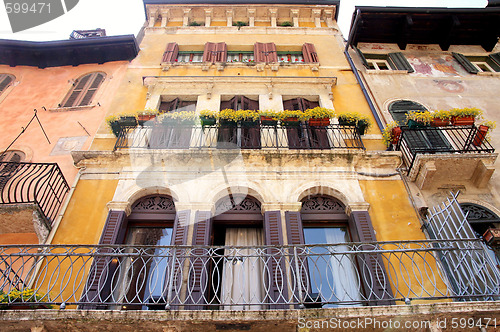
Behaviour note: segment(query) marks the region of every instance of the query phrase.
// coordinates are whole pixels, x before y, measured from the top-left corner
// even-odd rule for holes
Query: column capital
[[[131,214],[131,208],[129,202],[125,201],[110,201],[112,202],[108,202],[106,206],[107,206],[108,210],[109,211],[113,210],[118,211],[124,211],[127,216]]]
[[[370,204],[366,202],[351,202],[346,208],[346,213],[349,217],[351,214],[351,213],[356,211],[363,212],[368,212],[369,208],[370,208]]]

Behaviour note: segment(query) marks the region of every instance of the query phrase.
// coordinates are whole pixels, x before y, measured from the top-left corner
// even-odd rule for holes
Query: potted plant
[[[111,115],[107,117],[106,118],[105,120],[106,122],[112,131],[116,138],[117,137],[120,135],[121,126],[118,120],[119,118],[119,116],[115,115]]]
[[[235,124],[239,122],[243,125],[254,125],[258,123],[260,116],[258,112],[254,110],[242,110],[224,109],[219,112],[219,118],[221,124]]]
[[[207,110],[203,110],[201,111],[200,112],[200,118],[202,126],[208,126],[215,125],[215,124],[217,120],[217,112],[215,111]]]
[[[435,111],[432,113],[433,119],[430,123],[432,127],[442,127],[447,126],[450,124],[450,120],[452,116],[450,111],[442,110],[437,110],[439,111]]]
[[[171,112],[165,113],[160,116],[160,123],[165,124],[188,125],[193,125],[197,117],[196,113],[192,111],[181,111],[179,112]]]
[[[264,125],[277,126],[278,121],[280,116],[279,112],[272,110],[267,110],[265,111],[259,111],[261,123]]]
[[[492,129],[496,128],[496,123],[493,121],[485,121],[480,124],[478,128],[475,136],[472,142],[474,146],[481,146],[485,138],[487,138],[487,133],[488,135],[489,130],[494,130]]]
[[[137,121],[136,114],[134,113],[121,113],[119,116],[118,122],[120,123],[121,127],[133,127],[137,126]]]
[[[382,135],[384,144],[388,147],[392,145],[390,144],[397,145],[398,142],[401,135],[402,131],[398,123],[396,122],[392,122],[387,124],[387,125],[384,129]]]
[[[279,24],[278,25],[282,27],[293,27],[293,23],[289,21],[285,21]]]
[[[49,309],[53,307],[48,304],[43,303],[43,301],[49,302],[50,300],[49,296],[36,293],[33,289],[29,288],[25,288],[21,290],[14,289],[10,290],[7,294],[0,290],[0,308],[11,309]],[[18,305],[10,305],[13,303],[18,303]]]
[[[479,118],[481,116],[482,112],[480,109],[476,108],[455,108],[450,110],[452,117],[451,116],[451,121],[452,125],[457,126],[473,125],[475,120],[475,118]]]
[[[330,118],[333,118],[335,116],[335,112],[333,110],[321,107],[316,107],[312,109],[307,109],[304,113],[302,117],[303,120],[308,120],[309,125],[312,126],[328,126],[330,123]]]
[[[426,127],[432,122],[433,118],[432,114],[428,111],[411,111],[406,114],[407,126],[411,129],[415,129],[421,127]]]
[[[281,112],[280,113],[280,123],[284,126],[298,126],[303,115],[303,112],[298,110],[285,110]]]
[[[155,119],[158,114],[158,111],[156,110],[150,109],[146,109],[137,112],[137,118],[138,124],[142,126],[147,123],[147,122]],[[154,121],[150,122],[151,123]]]
[[[357,129],[360,135],[364,135],[369,127],[371,126],[371,122],[369,118],[366,116],[356,112],[347,112],[338,115],[339,123],[341,125],[348,125],[355,126]]]

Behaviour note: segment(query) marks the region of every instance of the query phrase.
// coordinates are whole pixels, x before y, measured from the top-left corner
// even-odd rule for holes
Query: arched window
[[[77,79],[73,84],[72,88],[64,99],[60,106],[61,107],[66,107],[85,106],[90,104],[98,89],[104,80],[107,74],[100,72],[93,72],[85,75]]]
[[[0,74],[0,96],[15,80],[15,76],[8,74]]]
[[[408,100],[400,100],[391,103],[388,108],[391,115],[394,120],[400,125],[404,125],[406,122],[406,114],[411,111],[420,111],[422,112],[428,110],[424,106],[416,102]]]

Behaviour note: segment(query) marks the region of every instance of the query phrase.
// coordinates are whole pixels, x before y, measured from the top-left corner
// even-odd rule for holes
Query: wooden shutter
[[[246,127],[242,126],[241,131],[241,148],[258,149],[262,148],[261,147],[261,135],[260,124],[256,124],[250,127]]]
[[[303,45],[302,50],[304,61],[304,62],[309,63],[317,63],[319,62],[318,58],[314,44],[310,43],[306,43],[304,44]]]
[[[174,42],[170,43],[168,43],[165,51],[163,55],[162,62],[175,62],[175,61],[177,58],[179,50],[178,44]]]
[[[226,109],[236,109],[237,101],[237,97],[234,97],[227,101],[221,101],[221,110]]]
[[[389,278],[385,268],[381,254],[368,254],[357,255],[358,265],[360,268],[360,274],[363,278],[362,281],[364,285],[365,293],[365,297],[369,300],[375,300],[369,303],[372,305],[384,304],[387,305],[392,304],[393,301],[388,300],[393,298]],[[367,211],[353,211],[350,216],[350,223],[355,230],[356,240],[360,242],[376,242],[376,238],[374,230],[372,226],[370,217]],[[374,248],[370,245],[361,246],[363,250],[369,251]]]
[[[267,249],[266,256],[266,264],[269,278],[267,287],[268,293],[265,300],[269,305],[269,309],[285,309],[290,307],[284,304],[288,299],[288,288],[286,280],[286,269],[285,262],[286,258],[282,256],[279,250],[271,247]],[[280,211],[267,211],[264,215],[265,244],[269,246],[283,246],[283,234],[281,222],[281,216]]]
[[[93,302],[97,304],[89,305],[82,305],[82,309],[97,309],[99,304],[105,303],[110,294],[111,284],[111,278],[116,268],[116,266],[110,256],[105,255],[112,253],[113,249],[109,248],[102,248],[97,252],[100,256],[96,256],[92,264],[84,290],[81,298],[81,302]],[[124,211],[111,210],[108,214],[107,218],[99,243],[101,245],[112,245],[122,243],[125,234],[126,226],[126,215]]]
[[[85,93],[81,101],[78,106],[84,106],[89,105],[92,100],[93,97],[97,91],[97,90],[101,84],[104,80],[104,75],[100,73],[93,74],[94,76],[92,82]]]
[[[241,96],[241,101],[242,109],[247,110],[258,110],[259,108],[259,102],[248,98],[243,96]]]
[[[393,63],[396,67],[397,69],[402,70],[406,70],[410,73],[414,72],[413,68],[409,63],[401,52],[398,52],[394,53],[389,53],[388,55],[389,63]]]
[[[500,66],[500,53],[493,53],[495,54],[490,54],[489,57],[493,62],[499,66]],[[1,91],[1,86],[0,88],[0,93]]]
[[[265,52],[265,48],[264,43],[262,43],[256,42],[254,45],[254,61],[257,62],[266,62]]]
[[[183,270],[186,259],[189,259],[186,249],[180,248],[174,248],[172,252],[176,256],[175,261],[169,260],[169,271],[173,271],[173,275],[171,300],[171,304],[175,305],[181,303],[183,298],[181,294],[183,275]],[[171,246],[181,246],[187,244],[187,237],[190,215],[190,210],[186,210],[182,211],[177,211],[174,224],[171,242]]]
[[[290,99],[292,100],[287,100],[283,102],[284,109],[287,110],[298,110],[296,102],[296,99]]]
[[[200,305],[186,307],[187,309],[194,310],[203,310],[206,303],[208,288],[208,278],[209,264],[208,253],[206,249],[193,249],[190,264],[190,273],[187,288],[189,291],[186,303],[197,304]],[[192,245],[196,246],[201,245],[205,246],[210,245],[211,226],[212,224],[210,211],[197,211],[195,217],[195,221],[193,234]]]
[[[0,74],[0,95],[14,80],[14,76],[6,74]]]
[[[216,50],[215,59],[214,58],[213,62],[226,62],[227,58],[227,46],[225,42],[221,42],[216,44]]]
[[[276,45],[273,43],[260,43],[258,42],[254,44],[254,58],[255,62],[273,63],[278,62],[278,59],[276,49]]]
[[[329,149],[330,147],[330,141],[329,141],[327,129],[324,127],[309,127],[308,129],[309,143],[312,148],[319,149]]]
[[[212,63],[216,62],[216,57],[217,45],[216,43],[208,42],[205,45],[204,49],[203,58],[203,62],[208,62]]]
[[[267,43],[265,44],[266,50],[266,54],[267,56],[266,63],[274,63],[278,62],[278,59],[277,55],[276,46],[274,43]]]
[[[466,71],[472,74],[477,74],[479,71],[463,54],[452,52],[452,56],[459,62]]]
[[[75,103],[77,99],[82,93],[85,87],[85,86],[90,79],[92,75],[93,74],[89,74],[79,79],[74,83],[74,87],[73,87],[65,101],[62,103],[63,107],[72,107]]]
[[[356,46],[355,49],[364,66],[368,69],[370,69],[370,66],[361,50],[359,50]]]

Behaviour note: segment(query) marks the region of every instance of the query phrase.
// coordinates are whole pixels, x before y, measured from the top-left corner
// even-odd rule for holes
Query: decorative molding
[[[218,201],[215,208],[216,214],[221,214],[225,212],[229,212],[229,211],[238,213],[247,212],[252,212],[261,213],[261,207],[260,202],[253,198],[248,196],[235,195],[231,196],[227,196],[222,199]]]
[[[157,195],[152,196],[147,196],[142,198],[133,204],[132,211],[155,211],[174,212],[177,210],[172,199],[169,197]]]
[[[472,203],[460,203],[460,206],[463,211],[466,216],[467,214],[467,220],[470,222],[500,222],[500,217],[485,207]]]
[[[129,202],[123,201],[112,201],[107,203],[107,207],[109,211],[113,210],[120,211],[124,211],[127,216],[130,215],[131,211],[131,206],[130,208]]]
[[[353,202],[348,205],[345,212],[349,217],[353,211],[368,211],[370,206],[370,204],[365,202]]]
[[[310,211],[328,211],[332,213],[345,213],[345,209],[342,203],[336,199],[331,197],[320,195],[314,195],[316,196],[311,196],[304,200],[303,199],[301,212]]]

